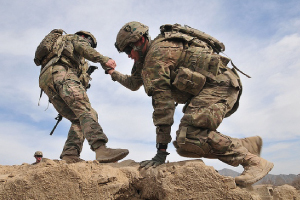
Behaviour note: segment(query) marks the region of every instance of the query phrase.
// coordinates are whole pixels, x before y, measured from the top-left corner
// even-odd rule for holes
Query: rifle
[[[54,119],[58,121],[56,123],[55,125],[50,133],[50,135],[52,135],[56,128],[59,123],[62,119],[63,118],[62,115],[58,114],[56,118]],[[90,75],[97,69],[99,68],[96,66],[89,66],[88,70],[86,72]],[[91,85],[89,83],[86,89],[89,89]]]
[[[57,120],[56,124],[55,125],[50,133],[50,135],[52,135],[57,126],[62,119],[63,118],[62,115],[58,114],[58,116],[54,119]]]
[[[94,72],[95,69],[99,69],[98,68],[97,66],[91,66],[93,65],[89,66],[89,67],[86,72],[90,75]]]

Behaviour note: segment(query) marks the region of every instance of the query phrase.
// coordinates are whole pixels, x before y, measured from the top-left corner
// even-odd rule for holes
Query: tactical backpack
[[[160,28],[161,34],[164,34],[166,38],[174,38],[183,39],[190,43],[191,43],[196,46],[202,46],[203,44],[201,41],[205,42],[208,45],[218,54],[219,53],[225,51],[225,46],[224,44],[208,34],[205,33],[196,29],[190,27],[186,25],[182,26],[179,24],[170,25],[172,24],[165,24],[167,25],[162,25]]]
[[[35,56],[34,61],[37,66],[43,65],[41,66],[43,66],[49,62],[53,57],[61,53],[62,52],[59,53],[59,50],[63,48],[61,48],[62,46],[61,37],[64,31],[61,29],[53,29],[50,33],[46,35],[37,48],[35,52]]]

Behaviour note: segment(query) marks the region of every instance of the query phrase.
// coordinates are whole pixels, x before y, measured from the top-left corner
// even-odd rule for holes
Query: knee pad
[[[173,141],[173,144],[176,149],[176,151],[180,156],[190,158],[199,158],[203,157],[195,153],[188,151],[184,150],[184,149],[179,147],[177,143],[177,141]]]
[[[177,137],[176,141],[173,142],[174,147],[175,147],[178,154],[185,157],[191,157],[195,158],[206,157],[210,154],[211,148],[204,139],[200,139],[202,138],[196,136],[196,135],[190,138],[189,139],[187,135],[188,129],[187,127],[181,127],[177,132]]]

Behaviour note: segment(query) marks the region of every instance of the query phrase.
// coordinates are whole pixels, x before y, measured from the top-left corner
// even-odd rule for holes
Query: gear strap
[[[244,75],[249,78],[251,78],[251,77],[243,72],[239,69],[233,64],[232,60],[231,59],[231,63],[234,69],[235,69]]]

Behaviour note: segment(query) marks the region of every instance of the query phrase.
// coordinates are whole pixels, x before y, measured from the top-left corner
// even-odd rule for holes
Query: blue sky
[[[275,1],[268,0],[264,1],[255,0],[251,1],[230,0],[226,1],[216,0],[212,1],[196,0],[151,1],[123,0],[49,1],[45,0],[11,1],[0,0],[1,4],[0,11],[0,62],[1,68],[0,97],[0,165],[15,165],[34,162],[33,153],[38,150],[43,151],[46,158],[58,159],[63,147],[70,124],[67,120],[63,119],[52,136],[49,135],[55,123],[56,112],[44,94],[38,107],[39,91],[38,85],[39,67],[35,66],[33,59],[36,47],[46,34],[54,28],[62,28],[69,34],[83,29],[92,32],[98,40],[97,51],[114,59],[117,63],[117,70],[129,75],[133,62],[124,54],[119,54],[114,47],[115,37],[121,27],[129,21],[139,21],[149,26],[152,39],[158,34],[160,25],[177,23],[194,27],[211,35],[224,43],[226,47],[225,54],[232,58],[236,66],[253,78],[249,79],[242,75],[243,89],[239,110],[232,116],[225,119],[218,129],[223,134],[238,138],[260,135],[264,141],[262,156],[276,165],[270,174],[299,174],[300,159],[300,136],[299,131],[300,107],[298,102],[300,95],[299,84],[300,68],[300,4],[298,0]],[[153,157],[155,153],[155,128],[152,122],[152,111],[151,98],[146,95],[143,88],[133,92],[112,81],[109,75],[105,75],[102,70],[96,70],[92,77],[91,88],[88,92],[92,105],[99,115],[99,121],[109,139],[108,146],[114,148],[128,148],[130,152],[126,159],[132,159],[138,162]],[[205,163],[217,169],[228,168],[241,172],[243,167],[231,167],[217,160],[203,159]],[[87,160],[93,160],[95,156],[85,141],[81,158]],[[175,113],[175,122],[172,128],[172,137],[174,138],[182,113],[180,104]],[[170,154],[167,159],[171,162],[187,159],[177,155],[173,146],[169,145]]]

